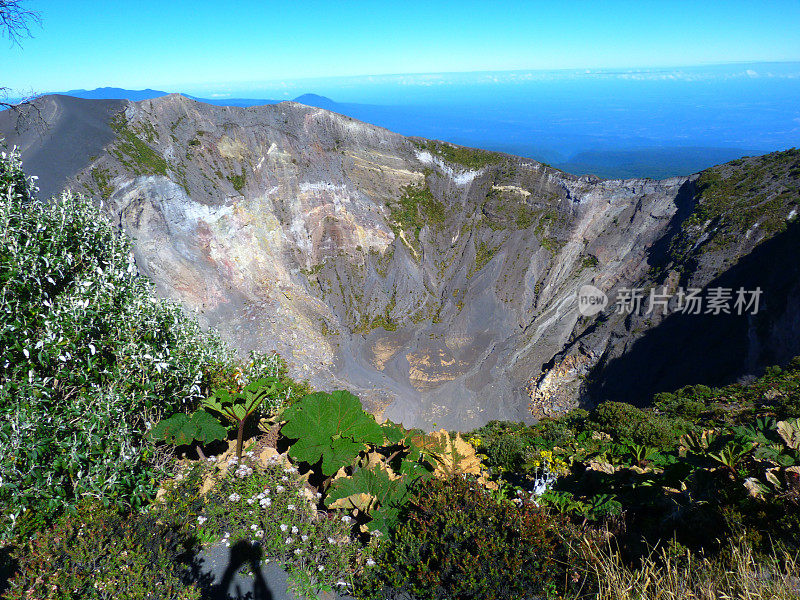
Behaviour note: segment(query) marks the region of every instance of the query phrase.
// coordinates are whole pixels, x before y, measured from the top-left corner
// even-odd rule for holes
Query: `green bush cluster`
[[[165,524],[153,515],[123,514],[94,502],[85,502],[61,516],[53,526],[36,534],[29,544],[17,551],[18,567],[4,596],[8,600],[28,600],[32,598],[50,598],[64,600],[109,600],[121,598],[128,600],[200,600],[200,590],[184,581],[191,571],[186,561],[185,538],[175,526]]]
[[[417,486],[401,522],[376,557],[376,565],[366,572],[358,588],[362,598],[395,598],[411,596],[433,600],[453,598],[483,600],[528,598],[537,595],[561,593],[584,582],[577,554],[570,554],[570,547],[577,539],[577,532],[565,519],[552,516],[530,503],[497,502],[493,496],[472,478],[457,477],[449,480],[431,480]]]
[[[684,388],[675,393],[660,393],[655,395],[654,400],[654,407],[661,413],[669,417],[676,418],[680,418],[692,421],[696,420],[706,409],[706,403],[698,399],[698,394],[692,389]],[[704,386],[693,386],[696,387],[706,387]]]
[[[598,430],[605,432],[618,441],[629,441],[637,444],[660,448],[666,448],[672,446],[681,432],[677,427],[677,423],[648,411],[643,411],[627,403],[615,402],[606,402],[599,405],[592,413],[591,420]]]

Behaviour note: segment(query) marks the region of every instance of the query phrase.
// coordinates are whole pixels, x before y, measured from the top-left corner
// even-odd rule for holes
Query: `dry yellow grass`
[[[653,550],[636,570],[624,565],[618,553],[613,552],[610,547],[603,548],[594,543],[585,542],[583,549],[598,583],[597,600],[800,600],[800,574],[797,557],[785,555],[764,560],[757,558],[749,546],[739,540],[730,542],[724,563],[719,560],[713,561],[687,552],[680,556],[675,556],[662,549]]]

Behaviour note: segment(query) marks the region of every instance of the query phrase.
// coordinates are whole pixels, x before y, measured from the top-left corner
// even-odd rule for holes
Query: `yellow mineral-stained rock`
[[[527,391],[530,401],[529,408],[533,416],[539,419],[563,414],[578,406],[576,390],[582,385],[582,378],[587,375],[598,359],[594,354],[585,355],[580,354],[567,356],[552,368],[529,380],[527,387]]]

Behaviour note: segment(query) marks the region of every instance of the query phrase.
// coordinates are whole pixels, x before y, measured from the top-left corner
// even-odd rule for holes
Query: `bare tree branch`
[[[31,25],[41,26],[41,17],[39,13],[28,9],[23,6],[27,0],[0,0],[0,37],[8,37],[12,47],[15,45],[21,48],[21,39],[32,37]],[[18,132],[33,126],[42,132],[46,126],[41,113],[41,108],[31,101],[36,97],[32,94],[15,102],[9,100],[10,88],[0,86],[0,110],[8,109],[16,114],[16,128]]]
[[[39,13],[34,11],[29,10],[24,7],[26,0],[0,0],[0,36],[8,37],[12,46],[16,45],[21,46],[20,40],[24,38],[32,38],[31,27],[32,23],[41,27],[41,17]]]
[[[15,129],[18,134],[32,128],[37,130],[42,135],[47,129],[47,124],[41,110],[41,106],[34,101],[38,96],[31,94],[15,102],[8,101],[8,96],[10,92],[9,88],[4,87],[0,87],[0,95],[3,99],[0,102],[0,111],[7,110],[14,113],[16,118],[15,123]]]

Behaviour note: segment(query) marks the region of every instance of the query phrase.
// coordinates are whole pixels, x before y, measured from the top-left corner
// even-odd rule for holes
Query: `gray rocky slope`
[[[322,389],[347,388],[360,395],[368,409],[409,426],[468,429],[495,418],[526,420],[606,398],[644,402],[653,394],[689,383],[724,383],[799,353],[796,205],[800,202],[800,157],[793,151],[733,162],[697,175],[663,180],[604,180],[570,175],[531,160],[406,137],[331,112],[294,103],[248,108],[216,107],[173,94],[149,101],[105,103],[54,96],[42,99],[52,120],[47,134],[12,131],[9,115],[0,116],[0,133],[34,159],[46,193],[68,188],[102,199],[105,212],[135,239],[137,263],[162,295],[177,299],[242,352],[277,350],[289,361],[295,375]],[[614,299],[622,288],[638,287],[676,292],[679,287],[756,287],[764,288],[758,315],[643,314],[617,314]],[[612,301],[601,314],[585,318],[578,312],[577,291],[588,283],[608,293]]]

